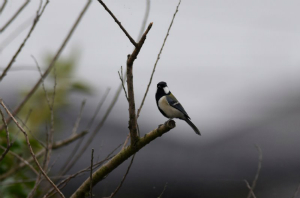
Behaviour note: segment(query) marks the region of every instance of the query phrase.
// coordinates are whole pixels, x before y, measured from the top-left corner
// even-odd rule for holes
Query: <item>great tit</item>
[[[198,129],[190,120],[190,118],[182,106],[172,93],[170,91],[168,87],[166,82],[159,82],[157,85],[156,97],[156,101],[159,111],[166,117],[170,119],[174,118],[178,118],[182,120],[184,120],[192,127],[196,134],[201,135],[199,130]]]

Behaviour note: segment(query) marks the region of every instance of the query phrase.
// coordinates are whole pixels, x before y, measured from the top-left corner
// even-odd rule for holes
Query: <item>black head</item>
[[[170,93],[170,91],[167,85],[167,83],[162,81],[161,83],[160,81],[157,85],[157,92],[156,92],[159,97],[166,95],[169,95]]]
[[[157,88],[162,88],[167,87],[167,83],[162,81],[163,82],[159,82],[157,85]]]

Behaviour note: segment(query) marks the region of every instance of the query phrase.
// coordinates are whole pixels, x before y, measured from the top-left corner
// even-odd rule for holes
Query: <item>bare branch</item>
[[[101,108],[108,95],[110,91],[110,88],[107,88],[104,94],[104,95],[99,102],[97,106],[93,116],[89,123],[88,124],[86,128],[87,128],[87,131],[89,131],[93,123]]]
[[[122,150],[125,149],[130,137],[130,133],[129,132],[125,140],[123,145]]]
[[[48,93],[45,87],[43,75],[40,67],[36,59],[33,55],[31,55],[32,59],[33,59],[40,74],[42,82],[41,82],[45,95],[47,103],[51,111],[51,106],[49,96],[48,98]]]
[[[162,196],[165,191],[167,187],[167,183],[168,185],[167,181],[166,183],[163,190],[159,196],[158,198],[162,198]]]
[[[163,42],[162,46],[158,55],[155,63],[153,69],[147,88],[142,101],[139,109],[138,110],[137,114],[137,118],[139,117],[140,113],[145,101],[147,95],[149,90],[150,84],[151,86],[153,76],[158,62],[160,58],[160,56],[164,47],[164,46],[169,35],[169,33],[173,24],[173,22],[178,11],[179,5],[180,7],[181,0],[180,0],[177,6],[171,22],[168,29],[167,33]]]
[[[33,159],[32,155],[31,157],[25,160],[25,159],[23,160],[19,159],[23,162],[15,166],[11,169],[5,173],[1,175],[0,176],[0,180],[2,180],[10,176],[15,173],[20,169],[25,167],[26,165],[31,166],[30,164],[33,160]],[[43,151],[38,152],[36,155],[37,158],[41,157],[45,152],[45,150],[41,150]],[[37,174],[39,173],[36,170]]]
[[[78,139],[82,137],[88,133],[88,131],[81,131],[83,132],[73,135],[72,135],[67,139],[58,141],[54,143],[53,143],[52,147],[53,149],[57,149],[61,147],[69,144]]]
[[[146,36],[151,28],[153,23],[150,23],[148,27],[136,47],[131,55],[128,55],[127,64],[127,88],[128,92],[129,108],[129,127],[131,140],[131,144],[135,144],[138,139],[137,120],[136,114],[134,93],[133,82],[133,63],[139,53],[139,52],[143,45],[146,38]]]
[[[4,0],[4,1],[1,7],[0,8],[0,15],[2,13],[7,3],[7,0]]]
[[[300,190],[300,182],[299,184],[292,198],[296,198],[298,193]]]
[[[78,129],[82,114],[86,101],[87,100],[83,100],[81,106],[79,114],[75,123],[72,131],[72,135],[76,135],[77,131],[77,129]]]
[[[67,139],[60,141],[56,142],[52,145],[52,149],[58,149],[69,144],[85,135],[85,134],[89,133],[86,131],[84,131],[80,133]],[[21,163],[18,165],[14,167],[4,174],[3,173],[0,177],[0,180],[4,180],[3,179],[8,177],[14,173],[18,172],[17,171],[33,161],[33,157],[28,158],[30,159],[24,160],[27,162],[25,163]],[[40,157],[45,153],[45,149],[44,149],[40,151],[36,154],[37,159],[38,158]]]
[[[17,158],[30,168],[36,175],[39,175],[38,171],[26,160],[16,153],[12,151],[9,151],[7,152]],[[5,147],[4,147],[0,145],[0,147],[1,149],[5,150]]]
[[[166,133],[175,127],[175,121],[173,120],[169,120],[162,125],[161,125],[156,129],[148,133],[142,138],[141,137],[134,147],[132,144],[123,150],[122,150],[109,161],[93,173],[93,178],[92,182],[93,186],[97,184],[99,182],[112,171],[116,168],[131,156],[137,152],[152,141]],[[71,197],[72,198],[77,198],[82,197],[88,192],[90,188],[90,184],[91,180],[88,178],[87,180],[83,182],[79,188],[75,191]]]
[[[76,173],[72,175],[71,175],[62,181],[57,185],[60,189],[64,188],[68,182],[72,179],[85,172],[90,171],[91,166],[90,168],[90,166],[86,168],[82,170],[81,170]],[[94,164],[93,167],[94,168],[96,168],[102,165],[105,161],[109,160],[113,157],[115,156],[112,156],[115,151],[122,145],[120,144],[119,146],[115,148],[112,152],[109,153],[105,159],[101,161]],[[50,195],[54,192],[55,194],[54,189],[50,190],[44,197],[48,197]]]
[[[125,94],[125,96],[128,102],[128,98],[126,90],[124,84],[123,71],[122,65],[121,67],[121,75],[119,71],[118,70],[119,77],[121,81],[122,86]]]
[[[49,182],[56,190],[60,195],[60,196],[64,198],[64,195],[62,193],[52,181],[47,175],[42,168],[39,163],[34,153],[30,143],[29,140],[28,136],[26,132],[21,126],[18,122],[13,116],[12,114],[7,108],[3,102],[2,98],[1,100],[0,98],[0,103],[1,105],[13,120],[18,128],[19,128],[24,135],[27,143],[27,145],[34,160],[36,164],[42,173]]]
[[[51,70],[54,66],[61,53],[70,39],[75,30],[82,18],[84,14],[87,10],[89,6],[92,1],[90,0],[88,0],[85,6],[81,12],[78,17],[68,34],[54,57],[46,70],[43,74],[42,78],[40,78],[36,84],[33,87],[16,109],[13,111],[12,115],[16,115],[22,108],[24,105],[29,99],[37,89],[41,83],[43,78],[44,79],[49,74]],[[10,116],[7,120],[7,122],[8,124],[11,120]],[[45,5],[42,11],[42,13],[45,7]],[[47,0],[46,4],[49,1]],[[0,129],[2,129],[3,125],[1,128]]]
[[[137,41],[138,39],[139,41],[144,32],[146,25],[149,15],[150,11],[150,2],[151,4],[150,0],[147,0],[146,5],[146,9],[145,13],[141,27],[138,37]]]
[[[248,186],[250,196],[253,196],[253,198],[256,198],[255,193],[254,195],[253,189],[250,185],[247,180],[244,180],[246,184],[247,188]]]
[[[63,167],[65,167],[62,173],[64,174],[68,171],[69,171],[82,155],[90,144],[94,138],[97,133],[100,129],[104,123],[109,114],[117,99],[116,95],[110,106],[106,112],[104,116],[98,125],[89,138],[83,147],[80,151],[76,156],[75,155],[75,154],[79,148],[83,140],[82,138],[78,143],[66,162]],[[100,110],[108,95],[110,89],[107,89],[103,97],[99,103],[91,120],[88,124],[87,127],[87,131],[89,130],[93,123],[95,119],[95,118]],[[74,156],[75,156],[76,157],[71,161],[71,160]],[[117,97],[119,95],[118,93]]]
[[[93,166],[93,160],[94,156],[93,158],[94,150],[95,149],[92,149],[91,154],[91,159],[90,174],[90,180],[92,181]],[[90,198],[91,198],[93,197],[92,190],[93,187],[91,182],[90,187]]]
[[[103,2],[102,0],[98,0],[98,1],[105,9],[112,17],[122,30],[128,38],[132,44],[136,47],[137,47],[137,44],[125,29],[121,24],[121,23],[108,8]]]
[[[3,113],[0,107],[0,112],[4,126],[5,126],[6,135],[6,139],[7,145],[5,149],[4,150],[4,151],[0,157],[0,163],[4,158],[5,156],[8,152],[11,146],[11,144],[10,140],[8,127]]]
[[[251,191],[255,191],[254,190],[256,186],[256,183],[258,179],[261,168],[262,160],[263,159],[262,156],[262,152],[261,148],[257,145],[254,146],[257,148],[259,157],[258,164],[258,166],[256,174],[254,179],[252,183],[251,190],[249,193],[248,194],[247,198],[251,198],[251,196],[255,197],[254,198],[256,197],[252,195],[252,194]]]
[[[14,20],[21,12],[27,5],[30,1],[31,0],[26,0],[26,2],[24,2],[24,3],[11,18],[12,19],[9,19],[5,25],[1,28],[0,29],[0,33],[2,33]],[[6,2],[5,0],[4,5],[5,7]],[[2,10],[2,8],[0,12],[1,14]]]
[[[31,34],[35,28],[40,18],[49,2],[50,1],[46,1],[46,2],[43,7],[41,11],[40,7],[37,11],[36,16],[30,30],[22,43],[19,47],[18,49],[7,66],[0,77],[0,83],[2,80],[6,75],[6,74],[11,67],[12,65],[15,61],[17,57],[21,51],[22,49],[25,45]]]
[[[42,174],[40,171],[37,178],[36,178],[34,187],[33,187],[27,197],[27,198],[31,198],[35,196],[34,195],[39,185],[42,180]],[[48,137],[49,139],[48,135],[49,136],[47,132],[47,139],[46,141],[47,143],[45,155],[43,163],[43,170],[46,170],[47,159],[48,153],[48,141],[49,143]]]
[[[133,161],[135,157],[135,154],[137,153],[133,154],[132,158],[125,174],[123,177],[123,178],[120,183],[119,185],[116,189],[110,196],[110,198],[113,198],[115,195],[119,190],[124,182],[126,178],[133,163]],[[92,179],[91,180],[92,182]]]
[[[31,25],[33,20],[34,20],[35,16],[31,16],[25,21],[17,27],[16,28],[15,30],[11,31],[9,35],[0,43],[0,54],[3,51],[6,46],[7,46],[16,38],[28,27]],[[24,69],[21,66],[18,70],[18,68],[12,68],[8,71],[17,71],[22,69],[22,70],[26,70],[26,68]],[[2,67],[0,71],[3,71]],[[30,67],[29,69],[31,69]]]

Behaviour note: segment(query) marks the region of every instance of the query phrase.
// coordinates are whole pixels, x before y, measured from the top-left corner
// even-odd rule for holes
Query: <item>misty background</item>
[[[300,132],[300,77],[300,46],[299,1],[235,1],[201,1],[183,0],[155,72],[152,84],[138,121],[142,136],[167,120],[157,109],[155,99],[156,84],[161,81],[167,82],[171,91],[182,104],[196,126],[200,129],[202,136],[198,137],[184,121],[176,120],[176,128],[154,141],[138,152],[125,182],[116,197],[158,197],[166,186],[163,197],[238,197],[247,196],[248,192],[244,179],[252,183],[257,170],[258,158],[257,145],[261,148],[263,155],[262,166],[254,193],[258,197],[292,197],[300,183]],[[81,123],[79,128],[83,130],[92,116],[94,110],[107,88],[111,90],[97,119],[100,120],[119,86],[120,80],[117,72],[126,66],[127,55],[132,52],[133,46],[111,17],[96,0],[94,0],[61,56],[66,57],[76,54],[77,68],[74,78],[83,80],[92,87],[92,95],[74,94],[70,96],[69,105],[61,117],[65,125],[55,138],[68,137],[78,114],[82,100],[87,99]],[[0,84],[0,96],[12,109],[22,100],[20,92],[33,86],[40,76],[31,57],[33,54],[42,66],[47,66],[44,60],[47,54],[56,52],[67,34],[86,1],[73,0],[52,0],[30,38],[10,71]],[[134,83],[136,104],[138,108],[144,95],[158,53],[177,5],[179,1],[152,1],[147,24],[153,21],[153,26],[137,59],[134,64]],[[94,147],[96,158],[103,159],[113,149],[124,141],[128,133],[128,104],[122,91],[104,126],[76,165],[70,170],[70,174],[88,166],[90,162],[90,150]],[[31,2],[21,14],[21,19],[12,24],[9,30],[0,34],[0,69],[5,68],[27,33],[39,3]],[[113,0],[105,2],[126,29],[135,39],[138,35],[146,8],[146,1],[130,0],[121,2]],[[121,180],[129,164],[129,159],[95,187],[93,191],[97,197],[109,196],[115,189]],[[76,145],[76,142],[63,149],[55,152],[53,158],[59,158],[52,170],[53,176]],[[0,19],[0,27],[20,5],[19,1],[10,1]],[[63,192],[68,196],[87,178],[88,173],[70,182]],[[6,45],[5,40],[15,30],[23,27],[22,32],[10,43]]]

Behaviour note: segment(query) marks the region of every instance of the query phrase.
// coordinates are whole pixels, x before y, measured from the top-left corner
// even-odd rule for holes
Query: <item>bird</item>
[[[170,120],[174,118],[177,118],[186,121],[191,127],[195,132],[196,134],[201,135],[199,129],[191,122],[191,118],[188,115],[183,107],[175,97],[170,91],[167,85],[167,83],[162,81],[157,84],[157,89],[155,97],[156,99],[157,106],[160,112],[166,117]]]

